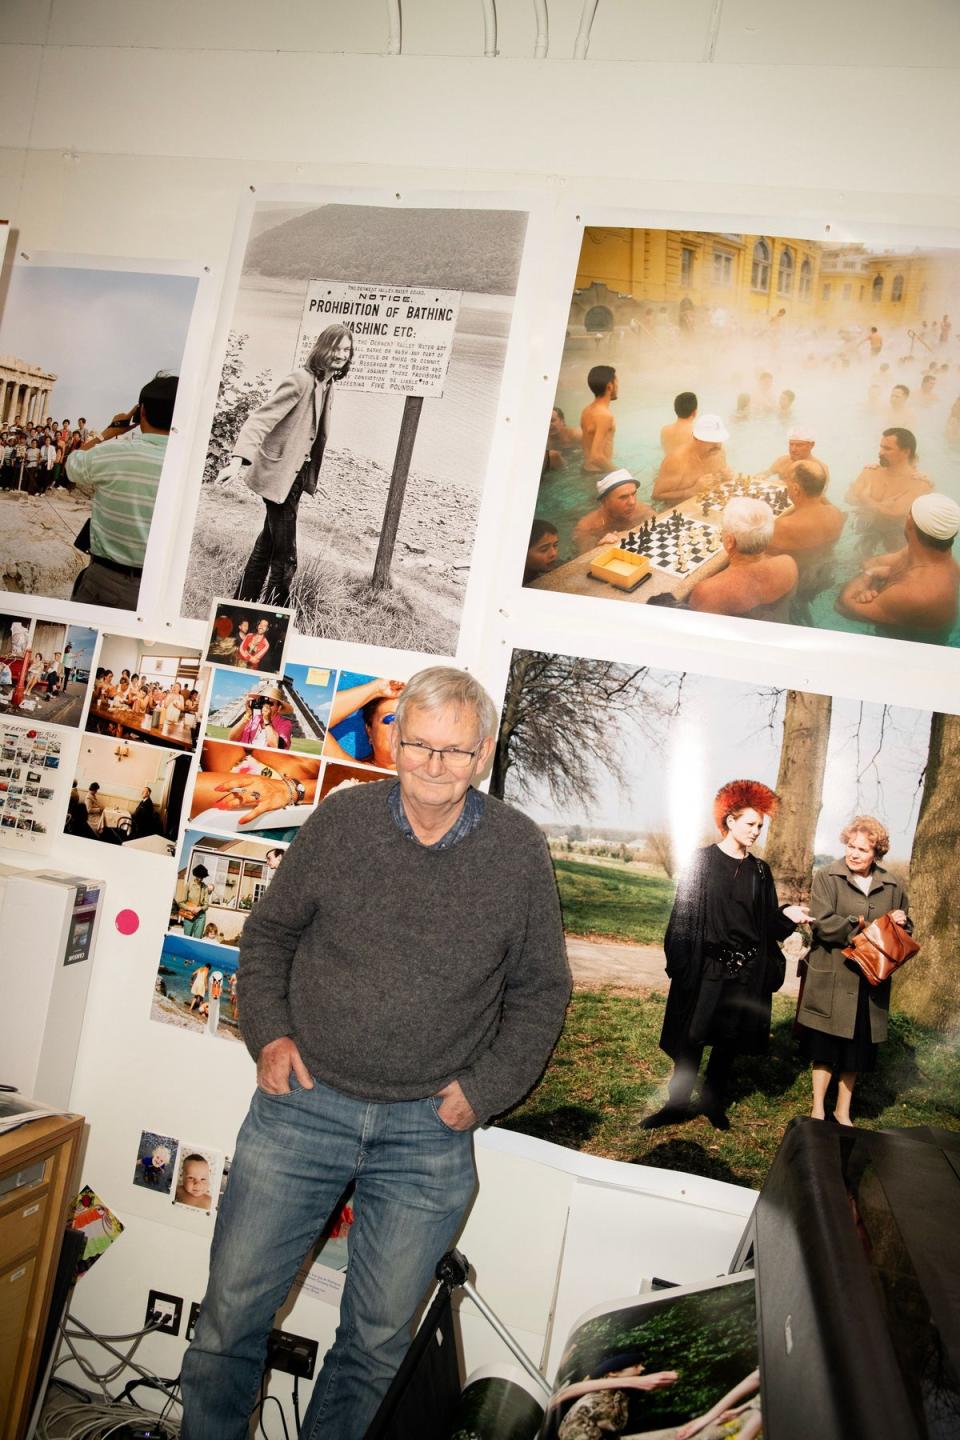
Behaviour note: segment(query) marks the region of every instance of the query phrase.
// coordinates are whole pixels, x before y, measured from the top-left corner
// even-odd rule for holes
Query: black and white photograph
[[[212,423],[182,602],[185,616],[207,615],[214,581],[239,599],[292,606],[298,631],[306,635],[440,654],[455,653],[509,334],[527,219],[525,210],[396,209],[360,204],[323,204],[317,195],[301,202],[262,201],[255,204]]]

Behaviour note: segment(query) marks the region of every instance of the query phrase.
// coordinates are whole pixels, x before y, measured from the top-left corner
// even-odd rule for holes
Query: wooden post
[[[405,400],[398,441],[371,584],[373,589],[381,589],[389,584],[389,575],[409,470],[424,397],[407,395]]]

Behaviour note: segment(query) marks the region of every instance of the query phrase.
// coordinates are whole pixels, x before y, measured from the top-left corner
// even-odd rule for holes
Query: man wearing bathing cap
[[[719,480],[733,478],[726,460],[724,445],[729,438],[729,433],[721,418],[714,414],[698,414],[694,422],[690,438],[679,445],[664,458],[654,485],[653,498],[669,505],[677,504],[708,488]]]
[[[804,425],[797,425],[790,430],[788,436],[788,452],[777,457],[763,474],[776,477],[786,480],[788,472],[793,464],[810,459],[813,453],[816,438],[810,426]]]
[[[960,529],[960,505],[950,497],[936,492],[918,496],[912,503],[904,525],[906,545],[898,551],[868,559],[863,572],[848,583],[837,599],[837,609],[844,615],[874,623],[878,634],[931,643],[947,643],[957,617],[960,570],[952,554],[953,541]]]
[[[638,484],[628,469],[619,468],[599,478],[596,483],[598,505],[582,517],[575,527],[572,536],[575,551],[579,555],[607,541],[613,542],[618,534],[635,528],[654,515],[653,508],[637,500]]]

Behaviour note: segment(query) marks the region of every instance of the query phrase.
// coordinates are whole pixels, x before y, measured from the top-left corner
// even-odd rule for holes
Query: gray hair
[[[450,704],[457,709],[469,708],[476,714],[481,739],[496,736],[499,718],[497,709],[489,695],[480,683],[467,672],[452,667],[435,666],[417,672],[406,684],[397,701],[395,709],[397,723],[402,726],[407,708],[412,707],[434,710]]]
[[[723,536],[729,535],[735,540],[738,551],[744,554],[758,554],[766,549],[773,535],[774,517],[772,509],[766,501],[744,497],[736,497],[727,502],[722,515],[721,528]]]

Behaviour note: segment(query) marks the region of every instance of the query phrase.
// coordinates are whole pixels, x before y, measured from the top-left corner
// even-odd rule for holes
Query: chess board
[[[649,521],[619,540],[620,547],[632,553],[645,555],[655,569],[672,578],[679,579],[691,574],[721,549],[720,529],[718,525],[692,517],[677,509],[662,518]]]
[[[741,475],[732,480],[719,482],[701,495],[696,496],[694,502],[705,519],[714,511],[720,512],[731,498],[745,497],[767,501],[776,517],[792,507],[784,483],[774,478],[770,479]]]

